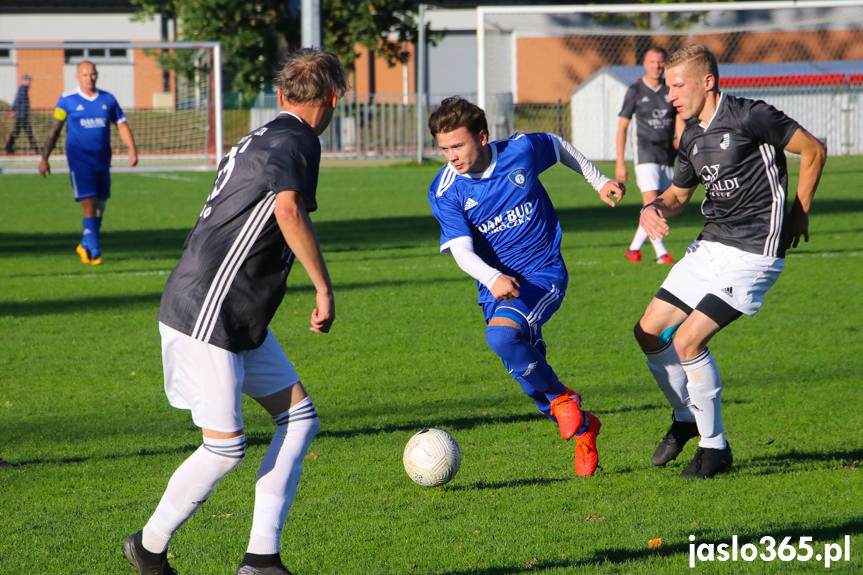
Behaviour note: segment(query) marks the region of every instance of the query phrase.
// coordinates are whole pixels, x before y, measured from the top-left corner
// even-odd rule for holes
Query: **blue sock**
[[[97,257],[101,254],[100,241],[100,236],[101,218],[97,217],[86,217],[82,219],[83,231],[82,246],[86,249],[88,249],[93,257]]]
[[[550,417],[550,400],[566,392],[567,388],[561,383],[541,352],[522,337],[521,331],[517,328],[509,326],[488,326],[486,330],[486,339],[492,350],[499,356],[510,373],[520,384],[524,393],[532,398],[541,412]]]

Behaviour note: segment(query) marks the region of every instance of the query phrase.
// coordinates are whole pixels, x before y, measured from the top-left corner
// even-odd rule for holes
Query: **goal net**
[[[592,160],[615,160],[615,139],[620,109],[627,87],[643,75],[642,60],[647,49],[655,44],[670,52],[690,44],[705,44],[718,56],[721,89],[727,93],[762,99],[783,110],[827,143],[830,155],[863,155],[863,19],[863,2],[849,1],[771,2],[580,6],[481,6],[477,8],[477,103],[486,110],[492,138],[506,138],[513,130],[557,132],[566,137]]]
[[[54,108],[61,94],[79,89],[76,77],[77,64],[86,60],[94,63],[98,71],[97,89],[113,93],[124,112],[135,139],[138,153],[138,170],[201,170],[213,168],[222,154],[222,118],[220,46],[214,42],[134,43],[75,43],[56,44],[0,43],[0,146],[0,172],[34,173],[39,163],[38,149],[43,146],[52,125]],[[9,113],[25,75],[30,77],[28,123]],[[116,127],[112,127],[113,168],[128,167],[127,149],[120,139]],[[50,158],[52,172],[67,171],[64,128]]]

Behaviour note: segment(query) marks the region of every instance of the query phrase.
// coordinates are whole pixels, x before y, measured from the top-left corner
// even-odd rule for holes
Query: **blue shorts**
[[[85,199],[96,198],[102,200],[107,200],[110,196],[110,186],[111,184],[110,171],[95,171],[88,167],[78,168],[74,168],[70,165],[70,178],[74,192],[75,201],[81,201]]]
[[[518,278],[520,296],[516,298],[504,301],[495,300],[481,303],[486,323],[493,317],[506,317],[516,322],[521,328],[523,333],[529,333],[531,344],[541,338],[541,328],[561,306],[564,298],[568,283],[568,273],[565,267],[561,265],[533,275],[529,278]]]

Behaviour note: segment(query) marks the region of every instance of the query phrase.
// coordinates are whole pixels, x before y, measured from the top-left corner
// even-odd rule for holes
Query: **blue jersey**
[[[54,114],[56,119],[67,122],[66,153],[70,168],[74,170],[90,169],[96,171],[107,171],[111,165],[110,124],[124,123],[127,119],[112,93],[99,90],[92,99],[79,91],[64,93],[59,99]]]
[[[460,237],[472,237],[475,251],[485,262],[506,274],[519,278],[533,278],[540,286],[546,283],[543,279],[551,268],[565,268],[560,250],[562,232],[556,212],[548,195],[538,178],[539,174],[559,162],[558,150],[553,136],[546,133],[516,134],[509,139],[489,143],[492,153],[490,165],[483,174],[460,174],[449,164],[445,165],[432,182],[429,191],[429,200],[433,214],[441,225],[440,250],[446,252],[451,241]],[[479,304],[495,299],[479,281]]]

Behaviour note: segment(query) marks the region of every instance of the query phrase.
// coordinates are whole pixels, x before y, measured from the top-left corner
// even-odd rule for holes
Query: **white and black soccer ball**
[[[405,446],[403,457],[404,468],[410,478],[419,485],[427,487],[433,487],[446,484],[454,478],[460,467],[461,461],[461,453],[458,443],[448,432],[438,429],[425,429],[412,436]]]

